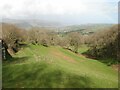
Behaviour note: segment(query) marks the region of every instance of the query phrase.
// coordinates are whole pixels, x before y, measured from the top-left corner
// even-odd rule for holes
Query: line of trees
[[[118,49],[120,46],[120,44],[117,43],[120,41],[120,38],[118,38],[118,25],[116,25],[112,27],[107,29],[108,30],[104,30],[96,33],[92,35],[87,39],[88,41],[87,40],[88,45],[90,48],[88,52],[90,55],[100,58],[109,58],[107,57],[112,58],[116,58],[116,60],[119,55],[118,53],[120,49]]]
[[[78,32],[70,32],[72,33],[68,33],[65,37],[63,37],[60,43],[60,47],[61,45],[62,47],[70,50],[76,53],[78,53],[78,50],[80,46],[83,42],[82,39],[83,39],[82,35]]]
[[[116,25],[112,27],[107,29],[108,30],[103,30],[99,32],[97,32],[93,34],[88,36],[84,36],[82,35],[78,32],[71,32],[67,34],[64,36],[62,36],[58,33],[54,31],[50,30],[46,28],[41,28],[35,27],[28,30],[24,30],[19,28],[16,26],[11,24],[7,24],[3,23],[2,26],[2,34],[0,33],[2,35],[2,39],[6,44],[10,53],[16,53],[20,48],[23,43],[29,44],[40,45],[46,46],[46,47],[58,45],[62,47],[70,50],[76,53],[78,53],[78,50],[81,44],[87,44],[90,48],[88,52],[87,53],[93,56],[98,57],[113,57],[115,58],[120,57],[120,44],[118,43],[120,40],[120,35],[118,33],[118,25]],[[119,52],[118,50],[119,48]]]
[[[8,48],[8,51],[13,54],[19,51],[20,48],[23,43],[30,44],[38,45],[42,45],[47,47],[57,45],[62,46],[64,48],[70,49],[72,51],[76,53],[78,53],[78,49],[81,43],[82,37],[80,34],[81,33],[76,32],[72,32],[63,37],[60,36],[57,32],[50,30],[46,28],[42,28],[34,27],[28,30],[21,29],[16,26],[12,24],[10,24],[2,23],[2,40],[4,41]]]
[[[8,51],[13,54],[19,51],[19,50],[21,46],[22,45],[26,43],[27,44],[31,44],[29,43],[36,45],[36,44],[40,44],[47,47],[51,45],[55,45],[59,44],[57,42],[59,41],[56,32],[43,28],[32,28],[29,30],[27,30],[21,29],[16,26],[12,24],[10,24],[2,23],[2,32],[0,34],[2,35],[1,40],[4,41],[4,42],[7,46],[8,47]]]
[[[34,44],[40,44],[47,47],[51,45],[57,45],[58,37],[56,33],[55,31],[54,33],[54,31],[43,28],[33,28],[28,31],[27,32],[28,35],[26,36],[28,36],[27,39],[28,42]]]

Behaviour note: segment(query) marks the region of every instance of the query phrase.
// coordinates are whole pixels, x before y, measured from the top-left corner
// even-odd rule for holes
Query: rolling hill
[[[17,53],[14,56],[13,60],[5,61],[3,64],[3,87],[6,88],[117,88],[118,86],[118,73],[113,68],[106,65],[94,59],[90,59],[80,54],[76,54],[72,52],[57,46],[55,47],[46,47],[38,45],[28,45],[28,46],[22,49]],[[83,50],[79,52],[83,52],[86,50]]]
[[[38,18],[38,20],[34,19],[13,19],[3,18],[1,22],[2,23],[8,23],[13,24],[19,27],[19,28],[28,29],[34,27],[45,27],[52,28],[55,27],[53,28],[61,26],[61,24],[57,22],[47,21],[43,20],[39,20]]]
[[[61,33],[65,33],[68,32],[66,33],[73,32],[79,32],[83,34],[87,34],[92,33],[102,30],[104,30],[106,28],[112,27],[114,24],[105,24],[107,23],[100,24],[102,23],[94,24],[87,24],[73,25],[67,26],[69,25],[64,25],[58,22],[54,22],[42,20],[30,19],[22,19],[24,20],[13,19],[3,18],[1,23],[8,23],[13,24],[21,28],[25,29],[29,29],[33,27],[43,27],[54,30]]]

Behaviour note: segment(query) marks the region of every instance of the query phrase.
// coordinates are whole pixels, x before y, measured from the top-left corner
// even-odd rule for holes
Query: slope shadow
[[[27,57],[12,57],[12,58],[8,60],[4,60],[3,63],[4,64],[15,64],[22,63],[29,59],[29,57],[25,56]]]
[[[112,58],[107,57],[109,58],[105,57],[106,58],[98,57],[92,55],[91,56],[89,52],[85,52],[81,54],[83,55],[87,58],[93,59],[94,61],[94,59],[98,61],[107,65],[108,66],[109,66],[120,63],[119,60]]]
[[[24,65],[23,66],[16,69],[16,71],[14,70],[12,70],[16,72],[9,71],[11,70],[9,69],[5,69],[3,72],[4,76],[3,77],[3,86],[4,88],[9,87],[14,88],[18,88],[22,87],[27,88],[89,88],[91,84],[91,82],[90,78],[86,76],[82,76],[71,73],[67,73],[62,70],[58,69],[50,70],[49,72],[48,68],[50,68],[50,66],[43,64],[38,64],[40,65],[33,64],[31,67],[31,69],[29,65],[28,66]],[[13,74],[14,74],[17,73],[14,77],[15,78],[12,78]],[[10,73],[7,73],[8,72]]]

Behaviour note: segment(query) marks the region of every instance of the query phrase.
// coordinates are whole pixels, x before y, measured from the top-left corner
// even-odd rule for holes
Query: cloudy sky
[[[117,23],[118,15],[118,1],[120,0],[0,0],[0,18],[20,19],[36,19],[59,22],[66,24],[76,24],[93,23]]]

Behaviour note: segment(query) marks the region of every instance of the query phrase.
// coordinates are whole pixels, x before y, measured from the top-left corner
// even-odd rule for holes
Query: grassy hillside
[[[67,50],[63,49],[59,47],[47,47],[35,45],[30,45],[20,50],[15,56],[14,54],[14,59],[3,63],[3,86],[4,88],[8,87],[19,88],[29,88],[38,87],[43,88],[41,87],[50,88],[56,88],[54,87],[61,88],[71,88],[78,87],[85,88],[83,87],[94,88],[113,88],[118,87],[118,76],[117,71],[113,70],[112,68],[105,65],[106,64],[101,63],[96,60],[90,59],[85,57],[80,54],[79,55],[75,54],[74,53]],[[81,53],[85,51],[84,50],[80,50]]]

